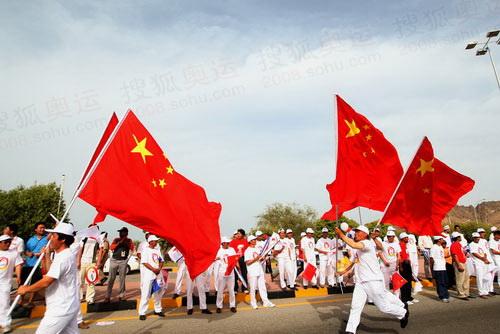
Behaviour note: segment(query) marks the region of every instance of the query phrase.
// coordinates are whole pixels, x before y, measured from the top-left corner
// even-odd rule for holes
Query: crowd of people
[[[298,290],[300,284],[303,289],[342,286],[353,279],[355,286],[347,332],[354,333],[359,323],[362,309],[366,302],[375,304],[380,310],[401,320],[403,328],[407,325],[409,313],[408,306],[417,302],[416,293],[422,288],[421,279],[434,279],[438,298],[445,303],[449,303],[449,289],[456,287],[456,299],[467,300],[477,297],[470,293],[470,276],[475,276],[479,298],[488,298],[495,295],[494,282],[500,271],[500,231],[492,227],[489,237],[481,227],[467,239],[456,224],[452,233],[447,225],[438,236],[416,236],[403,232],[398,234],[391,226],[383,237],[379,227],[370,232],[365,225],[352,229],[330,231],[325,226],[316,241],[314,229],[308,228],[296,239],[292,229],[278,229],[276,238],[258,231],[253,235],[247,235],[243,229],[236,230],[231,238],[222,237],[220,247],[212,265],[192,281],[182,255],[174,246],[166,252],[160,248],[157,236],[148,233],[136,249],[126,227],[120,228],[118,236],[109,243],[105,232],[76,239],[72,224],[59,223],[54,230],[48,230],[43,222],[34,226],[34,235],[25,241],[17,235],[18,228],[14,223],[6,226],[0,238],[0,294],[0,325],[5,333],[11,332],[11,318],[7,315],[14,273],[17,281],[20,304],[30,307],[37,292],[44,289],[47,310],[37,333],[52,333],[54,328],[68,328],[67,333],[89,327],[82,319],[79,304],[83,300],[90,304],[95,303],[95,286],[105,284],[104,265],[109,261],[109,272],[104,301],[110,303],[115,279],[119,277],[118,301],[125,298],[127,262],[134,252],[139,260],[141,294],[138,310],[140,320],[145,320],[150,298],[154,298],[154,314],[164,318],[161,301],[167,287],[167,276],[163,267],[166,257],[177,263],[177,275],[172,298],[181,296],[184,288],[187,299],[187,315],[193,314],[193,294],[197,292],[201,314],[211,314],[206,301],[212,282],[216,295],[216,313],[222,313],[224,292],[228,292],[230,312],[237,312],[235,293],[239,291],[250,294],[250,304],[253,309],[259,308],[256,297],[257,290],[264,308],[276,306],[268,299],[266,275],[273,279],[278,276],[279,286],[284,291]],[[306,267],[314,267],[314,275],[299,278]],[[43,253],[45,258],[38,267],[37,262]],[[400,286],[394,286],[397,278],[402,278]],[[424,267],[420,276],[420,256]],[[30,281],[28,276],[34,270]]]

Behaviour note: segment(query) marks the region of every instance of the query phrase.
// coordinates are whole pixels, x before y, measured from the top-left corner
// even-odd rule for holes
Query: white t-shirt
[[[496,241],[495,239],[491,239],[489,242],[489,249],[492,250],[500,251],[500,241]],[[500,255],[499,255],[494,254],[491,252],[493,259],[496,265],[496,266],[500,266]]]
[[[77,293],[77,270],[75,258],[75,254],[68,248],[60,252],[55,254],[47,276],[54,278],[56,280],[46,288],[46,304],[47,306],[45,314],[56,317],[63,315],[76,315],[80,307],[79,301],[79,297]]]
[[[316,244],[316,249],[330,253],[331,253],[334,248],[334,242],[332,239],[328,238],[319,238]],[[319,253],[319,257],[320,261],[324,261],[328,260],[329,254],[324,254],[320,252]]]
[[[315,261],[315,241],[313,237],[310,237],[310,238],[306,236],[301,239],[301,248],[303,249],[305,258],[309,262],[313,262],[314,265]]]
[[[444,249],[441,245],[434,244],[431,248],[430,253],[430,257],[434,259],[434,264],[432,270],[437,271],[441,271],[446,270],[446,263],[445,258]]]
[[[247,263],[247,272],[249,277],[254,277],[262,275],[264,275],[264,273],[261,263],[260,265],[260,261],[257,261],[249,265]],[[255,247],[250,246],[245,250],[244,254],[244,258],[245,262],[253,259],[260,255],[260,251]]]
[[[142,257],[142,253],[143,249],[148,248],[149,248],[149,243],[145,240],[139,244],[137,248],[137,252],[136,253],[141,254]],[[158,243],[155,247],[155,249],[160,250],[160,246]]]
[[[257,240],[256,243],[256,248],[258,249],[259,253],[263,251],[266,241],[262,240]]]
[[[217,259],[218,265],[218,267],[219,277],[223,277],[226,271],[228,266],[228,262],[227,259],[229,256],[236,255],[236,254],[235,250],[231,247],[227,247],[229,248],[225,249],[221,247],[218,251],[216,257],[220,259],[218,261]],[[228,276],[234,275],[234,270],[233,272]]]
[[[276,255],[275,258],[278,259],[290,259],[289,249],[288,242],[286,238],[282,239],[279,239],[279,240],[276,245],[275,244],[274,250],[278,251],[282,251]]]
[[[160,268],[160,262],[164,262],[161,256],[161,251],[155,247],[156,248],[152,248],[148,247],[142,249],[141,255],[141,259],[140,261],[142,269],[141,279],[148,280],[152,280],[156,279],[157,275],[152,271],[144,266],[145,262],[150,265],[156,269]]]
[[[446,246],[447,248],[451,247],[451,239],[450,234],[446,233],[443,232],[442,235],[444,238],[446,242]]]
[[[96,239],[90,238],[86,238],[86,241],[84,245],[83,240],[80,243],[80,247],[84,247],[82,249],[81,264],[89,264],[94,263],[94,257],[96,262],[99,249],[99,243]]]
[[[285,239],[287,243],[288,249],[289,247],[290,257],[292,261],[295,261],[297,257],[296,252],[296,246],[295,239],[293,238],[287,238],[289,237],[285,238]]]
[[[354,261],[356,261],[354,266],[355,280],[356,283],[361,283],[371,281],[382,281],[383,277],[377,257],[376,250],[376,243],[372,240],[363,240],[359,241],[364,245],[363,249],[353,249],[352,251],[354,255]]]
[[[15,266],[22,264],[24,262],[17,250],[14,249],[10,249],[6,251],[0,251],[0,285],[7,285],[11,286],[12,280],[13,275]]]
[[[393,241],[395,242],[390,243],[388,242],[384,242],[382,243],[383,247],[383,255],[386,260],[390,263],[394,263],[397,262],[397,258],[399,253],[401,252],[401,248],[399,242]]]
[[[23,239],[18,237],[19,236],[15,236],[11,241],[11,245],[9,246],[9,250],[15,250],[20,254],[22,254],[23,253],[25,248],[24,241]]]
[[[487,249],[486,244],[480,241],[478,243],[472,242],[469,245],[470,253],[471,253],[473,261],[474,264],[479,266],[486,265],[482,260],[473,255],[472,254],[474,253],[478,254],[482,256],[486,255]]]

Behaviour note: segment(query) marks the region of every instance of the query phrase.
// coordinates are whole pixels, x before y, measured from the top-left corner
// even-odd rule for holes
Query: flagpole
[[[413,161],[416,156],[426,137],[425,138],[425,135],[420,144],[417,148],[412,158],[406,168],[403,175],[399,181],[397,186],[384,210],[382,217],[379,220],[375,228],[379,227],[381,222],[385,216],[388,209],[401,185],[402,182],[408,171],[412,161]]]
[[[79,194],[88,181],[90,177],[95,170],[96,167],[102,158],[103,155],[109,146],[112,140],[123,123],[123,121],[126,117],[130,111],[130,108],[125,115],[113,131],[105,145],[99,154],[98,158],[95,161],[88,173],[85,177],[83,182],[81,182],[77,188],[74,193],[71,201],[65,211],[59,222],[64,222],[64,220],[67,216],[70,210],[74,204]],[[36,270],[40,264],[43,258],[45,253],[43,251],[40,255],[27,278],[24,285],[29,285],[30,282]],[[8,312],[7,315],[10,315],[19,301],[21,296],[17,295]],[[45,247],[49,247],[50,243],[50,239],[49,241]]]
[[[336,274],[338,271],[338,236],[339,235],[335,234],[336,236],[335,247],[337,248],[336,250],[335,269]],[[338,213],[338,204],[335,205],[336,213],[336,226],[338,227],[339,220]],[[342,282],[339,282],[339,285],[341,290],[341,294],[344,294],[342,284]]]
[[[359,205],[358,208],[358,212],[360,225],[364,225],[362,221],[361,211]]]
[[[63,195],[63,191],[65,179],[65,174],[62,174],[60,186],[59,198],[58,205],[57,209],[56,216],[59,216],[60,208],[62,203]]]

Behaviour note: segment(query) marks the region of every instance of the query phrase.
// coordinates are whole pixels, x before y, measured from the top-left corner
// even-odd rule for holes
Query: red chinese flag
[[[177,247],[184,256],[190,275],[193,279],[208,268],[213,261],[220,246],[220,234],[218,221],[221,210],[221,204],[208,201],[204,189],[185,178],[175,170],[165,154],[148,131],[130,110],[117,128],[109,143],[88,180],[84,185],[79,197],[96,208],[100,214],[108,214],[165,239]]]
[[[225,276],[229,276],[233,271],[237,264],[240,257],[240,256],[236,254],[237,255],[232,255],[227,257],[227,266],[228,264],[225,274]]]
[[[474,181],[468,177],[461,174],[452,169],[435,157],[430,141],[425,136],[423,141],[388,206],[385,213],[381,219],[381,223],[399,226],[417,235],[439,235],[442,231],[441,223],[445,216],[457,203],[462,196],[473,189]]]
[[[316,267],[309,263],[307,263],[302,274],[303,279],[310,281],[312,280],[316,273]]]
[[[321,217],[325,220],[337,220],[344,212],[360,206],[380,211],[384,210],[403,173],[401,165],[396,149],[384,136],[382,132],[373,126],[367,118],[358,113],[337,94],[338,142],[336,172],[335,181],[326,187],[329,193],[332,209]],[[338,218],[336,212],[336,206],[338,210]]]
[[[395,291],[399,290],[399,289],[407,283],[407,280],[402,277],[398,271],[394,272],[391,278],[392,284],[392,290]]]

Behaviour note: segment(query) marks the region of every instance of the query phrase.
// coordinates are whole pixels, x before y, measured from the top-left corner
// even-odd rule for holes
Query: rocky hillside
[[[470,221],[476,221],[476,219],[480,222],[485,223],[489,225],[494,225],[500,228],[500,201],[485,201],[477,205],[474,211],[474,206],[457,206],[451,210],[448,216],[443,223],[454,224],[459,224],[464,223]]]

